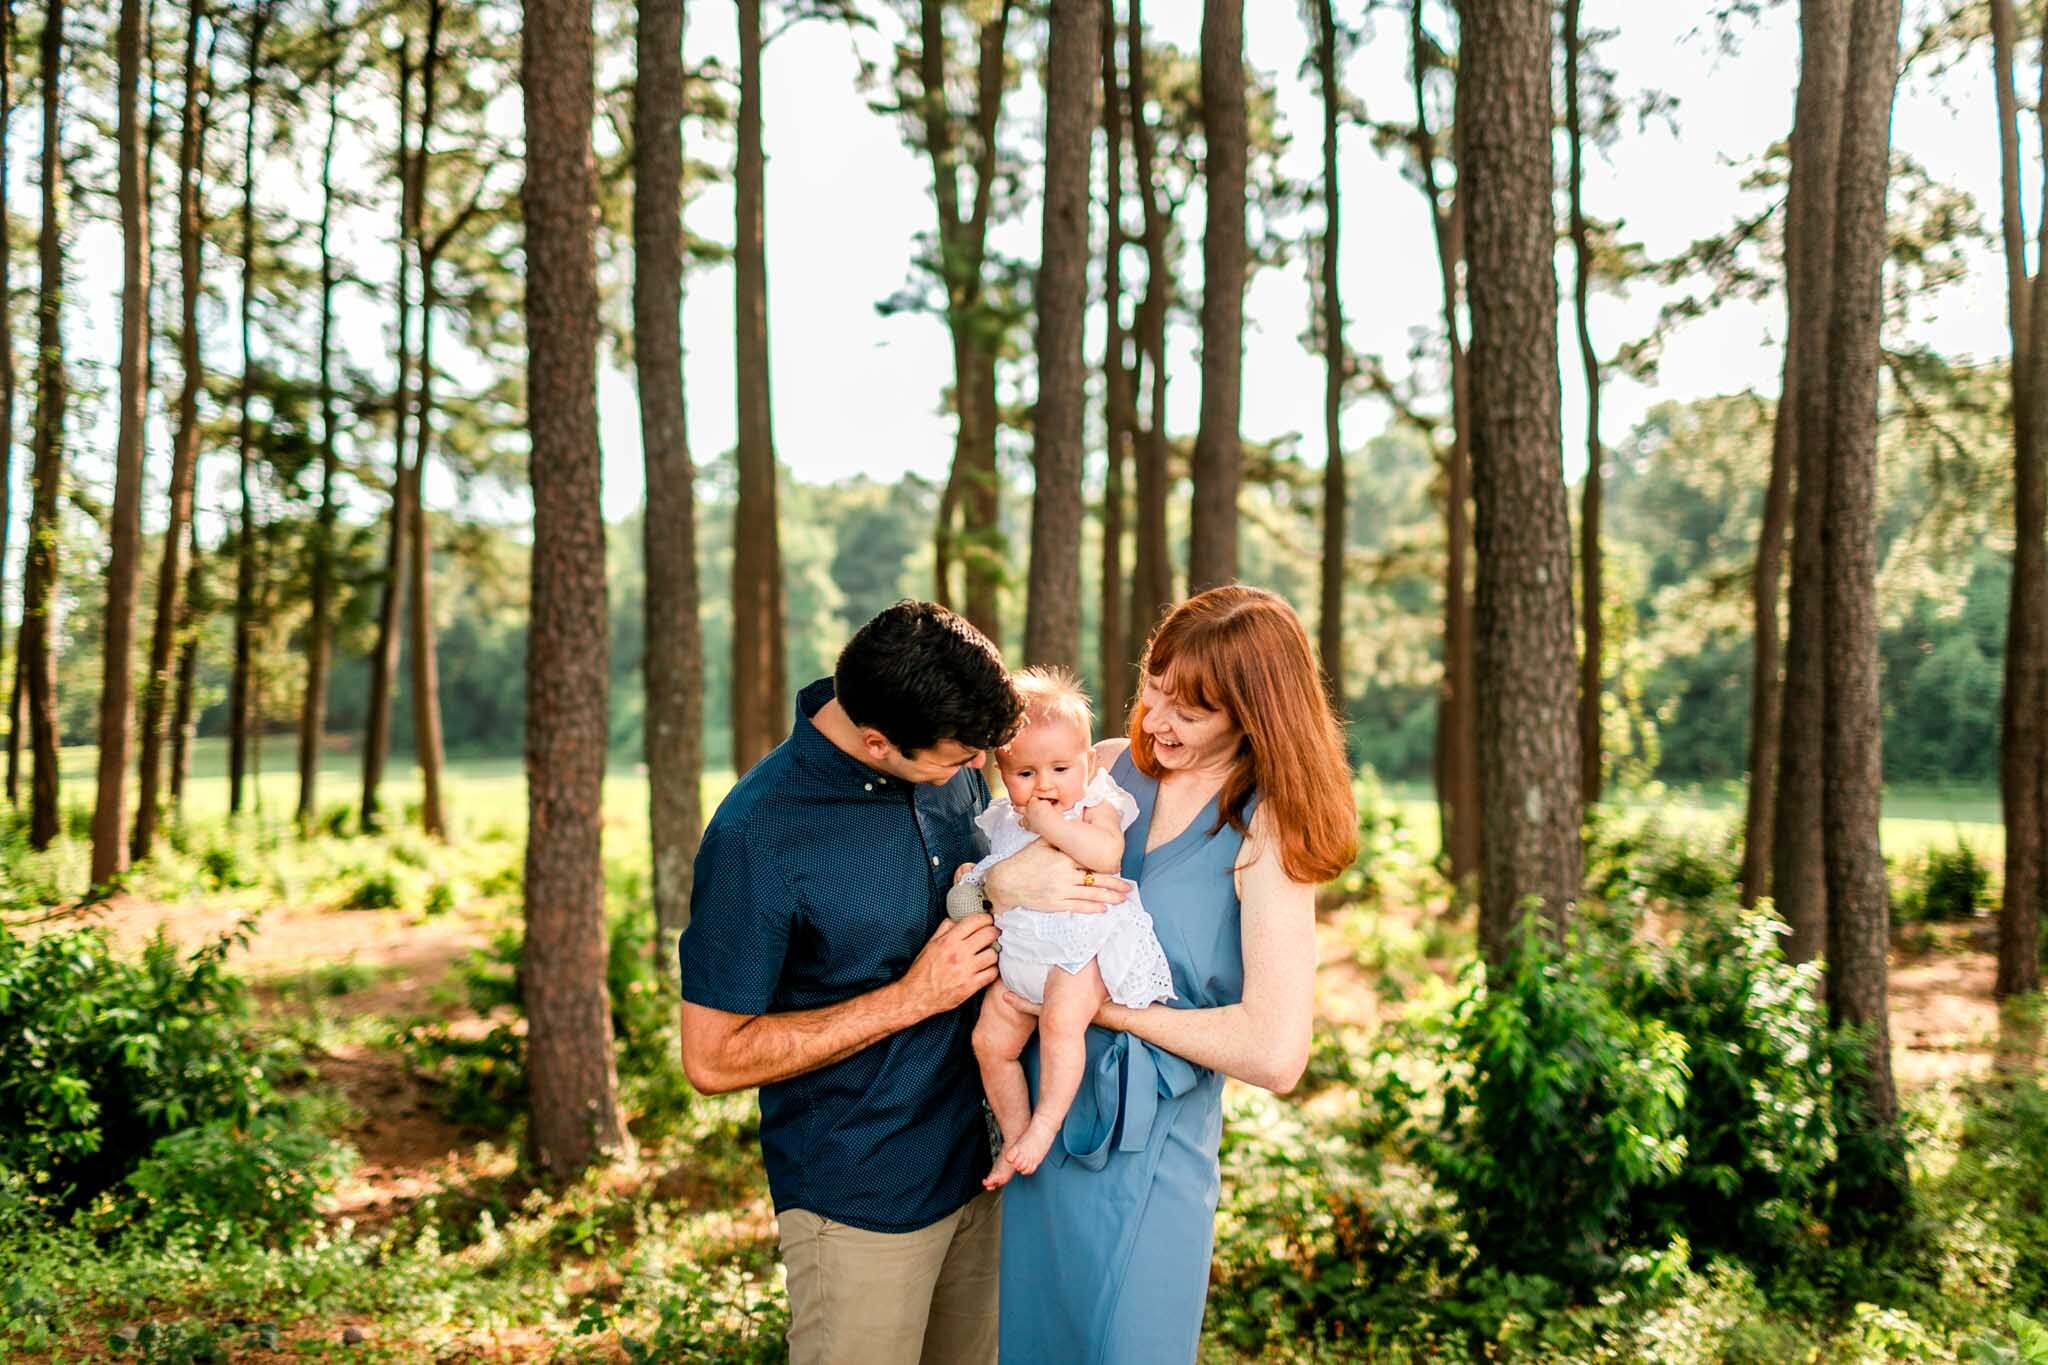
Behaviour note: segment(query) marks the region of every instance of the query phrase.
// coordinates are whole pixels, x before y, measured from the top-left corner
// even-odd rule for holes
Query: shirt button
[[[864,784],[864,789],[871,792],[874,788],[874,784],[870,782]]]
[[[938,856],[931,856],[931,864],[935,867],[939,866],[940,860]]]

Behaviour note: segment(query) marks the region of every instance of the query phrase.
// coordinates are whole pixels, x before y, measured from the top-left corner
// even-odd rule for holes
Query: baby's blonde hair
[[[1085,740],[1092,743],[1094,719],[1091,702],[1079,679],[1070,669],[1054,666],[1033,666],[1013,675],[1012,682],[1023,707],[1024,727],[1049,721],[1071,723],[1079,729]],[[1000,756],[1010,746],[1006,745],[997,751]]]

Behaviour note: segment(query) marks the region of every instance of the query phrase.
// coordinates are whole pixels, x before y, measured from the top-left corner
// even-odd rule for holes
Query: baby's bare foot
[[[998,1166],[1006,1164],[1015,1168],[1017,1174],[1029,1176],[1035,1172],[1048,1153],[1057,1132],[1056,1126],[1033,1121],[1020,1139],[1005,1149]]]
[[[982,1182],[985,1190],[996,1190],[1007,1184],[1016,1174],[1029,1172],[1020,1172],[1011,1159],[1013,1148],[1007,1148],[996,1160],[989,1175]]]

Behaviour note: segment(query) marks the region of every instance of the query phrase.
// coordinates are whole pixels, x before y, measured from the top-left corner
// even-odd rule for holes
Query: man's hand
[[[997,979],[997,931],[989,915],[979,914],[940,925],[899,984],[921,1018],[952,1010]]]
[[[1113,875],[1086,873],[1069,857],[1041,840],[993,866],[984,876],[983,891],[999,913],[1022,905],[1039,910],[1100,913],[1126,899],[1130,884]]]

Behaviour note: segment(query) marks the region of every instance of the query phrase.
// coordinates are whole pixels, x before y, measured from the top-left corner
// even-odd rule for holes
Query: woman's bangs
[[[1178,704],[1201,710],[1230,712],[1229,693],[1222,679],[1222,650],[1215,631],[1206,635],[1210,648],[1203,649],[1204,637],[1155,641],[1148,663],[1148,669],[1161,688]]]

